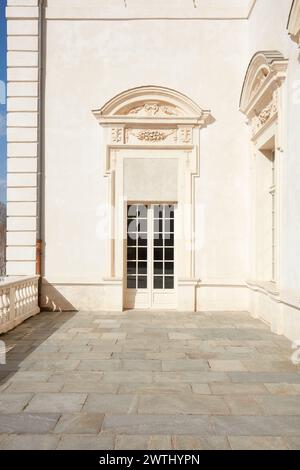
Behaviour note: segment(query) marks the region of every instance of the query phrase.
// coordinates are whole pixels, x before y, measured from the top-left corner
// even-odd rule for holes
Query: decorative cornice
[[[248,67],[243,86],[240,102],[240,109],[247,117],[251,127],[253,140],[257,138],[260,134],[277,120],[280,119],[281,103],[279,90],[286,77],[286,73],[288,62],[280,52],[276,51],[261,51],[254,55]]]
[[[285,78],[288,61],[279,51],[262,51],[255,54],[251,60],[246,73],[240,100],[240,110],[249,117],[259,111],[271,100],[273,92],[281,85]],[[259,102],[262,108],[259,110],[257,108]]]
[[[290,35],[293,41],[295,41],[300,47],[300,0],[294,0],[292,6],[289,17],[287,28]]]
[[[46,20],[63,20],[61,19],[83,20],[95,19],[102,20],[151,20],[162,19],[167,21],[178,20],[229,20],[244,20],[248,19],[256,0],[219,0],[215,1],[191,0],[168,0],[160,1],[138,0],[99,0],[95,1],[79,0],[74,1],[68,0],[58,0],[60,1],[50,2],[46,10]]]
[[[135,127],[147,124],[148,125],[174,126],[183,125],[192,125],[196,127],[204,127],[208,124],[213,121],[210,111],[202,109],[186,96],[174,90],[167,88],[155,86],[147,86],[131,89],[119,94],[99,109],[92,112],[100,124],[104,126],[127,125]]]

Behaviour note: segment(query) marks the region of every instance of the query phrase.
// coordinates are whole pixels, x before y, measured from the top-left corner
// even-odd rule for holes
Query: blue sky
[[[6,87],[6,25],[5,14],[6,0],[0,0],[0,202],[6,202],[6,157],[7,153],[6,148],[6,106],[3,98],[3,81]]]

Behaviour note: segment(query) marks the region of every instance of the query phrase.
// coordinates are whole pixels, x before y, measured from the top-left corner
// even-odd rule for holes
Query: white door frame
[[[165,203],[164,201],[148,202],[143,201],[142,203],[135,201],[130,201],[127,205],[142,205],[147,206],[147,289],[129,289],[127,285],[127,243],[125,247],[124,260],[124,280],[125,284],[124,307],[126,309],[150,309],[154,310],[169,309],[173,310],[177,308],[177,247],[176,236],[177,202],[169,202]],[[174,280],[174,285],[173,289],[155,289],[154,286],[154,230],[154,206],[158,205],[166,206],[173,206],[174,210],[174,256],[173,260],[174,268],[173,272]],[[127,210],[126,212],[126,219],[127,217]]]

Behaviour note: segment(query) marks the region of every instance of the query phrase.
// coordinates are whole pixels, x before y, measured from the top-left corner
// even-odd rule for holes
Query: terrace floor
[[[293,365],[291,343],[285,338],[272,334],[268,326],[244,313],[194,313],[134,311],[120,314],[101,312],[42,313],[28,320],[11,332],[0,337],[8,349],[7,365],[0,365],[0,449],[158,449],[300,449],[300,366]]]

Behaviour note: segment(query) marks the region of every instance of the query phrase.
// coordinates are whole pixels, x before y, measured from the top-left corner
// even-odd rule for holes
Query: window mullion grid
[[[136,286],[136,289],[138,289],[138,253],[139,247],[138,240],[138,219],[136,219],[136,230],[135,234],[136,244],[136,258],[135,262],[136,266],[136,273],[135,278],[136,278],[135,282]]]
[[[166,248],[165,239],[165,216],[166,206],[163,207],[162,225],[162,237],[163,243],[162,241],[163,249],[163,275],[162,273],[163,279],[163,289],[165,289],[165,246]]]

